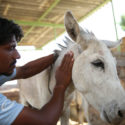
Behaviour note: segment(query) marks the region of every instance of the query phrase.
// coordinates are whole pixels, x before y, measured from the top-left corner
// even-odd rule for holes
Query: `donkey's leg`
[[[61,125],[69,125],[69,121],[70,111],[70,107],[68,105],[63,111],[63,112],[60,119],[61,121]]]
[[[77,112],[78,122],[79,124],[83,124],[84,122],[84,112],[82,104],[82,98],[81,94],[77,91],[75,93],[75,99]]]
[[[79,124],[83,124],[84,122],[85,116],[84,115],[84,111],[81,105],[77,104],[77,108],[78,116],[78,122]]]
[[[69,125],[70,111],[70,105],[71,101],[73,98],[72,93],[71,95],[67,97],[67,98],[64,102],[64,106],[62,114],[60,119],[61,121],[61,125]]]

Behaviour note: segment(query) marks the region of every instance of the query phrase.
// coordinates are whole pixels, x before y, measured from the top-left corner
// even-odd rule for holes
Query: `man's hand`
[[[65,54],[61,64],[57,69],[56,74],[56,87],[60,87],[64,88],[64,91],[70,83],[71,81],[72,72],[73,62],[74,64],[73,52],[69,51],[71,52],[69,52],[66,54]]]

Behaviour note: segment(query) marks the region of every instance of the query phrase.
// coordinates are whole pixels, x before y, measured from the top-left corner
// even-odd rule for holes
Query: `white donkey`
[[[114,125],[119,125],[124,118],[125,112],[125,93],[123,88],[120,83],[120,81],[117,75],[116,62],[109,49],[118,45],[120,41],[115,42],[98,40],[93,33],[86,31],[79,26],[77,22],[74,18],[71,12],[67,12],[65,16],[65,26],[67,31],[69,35],[73,41],[71,41],[67,37],[65,42],[68,46],[62,50],[57,60],[51,69],[49,68],[43,72],[31,78],[23,80],[19,80],[21,100],[24,102],[22,103],[27,102],[32,106],[39,109],[46,103],[48,102],[51,97],[51,95],[47,88],[49,84],[49,89],[52,93],[56,83],[55,78],[55,72],[57,68],[60,64],[63,57],[66,52],[70,50],[74,52],[75,59],[73,68],[72,73],[72,78],[73,84],[70,84],[66,92],[65,97],[64,111],[61,118],[61,125],[68,125],[68,115],[69,111],[67,109],[69,104],[72,99],[72,94],[74,90],[78,90],[82,95],[86,103],[85,105],[91,105],[100,115],[102,120]],[[92,125],[91,120],[87,119],[90,123]]]

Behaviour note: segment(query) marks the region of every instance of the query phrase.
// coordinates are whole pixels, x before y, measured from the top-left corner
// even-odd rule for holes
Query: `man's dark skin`
[[[26,107],[24,107],[20,114],[18,116],[15,120],[12,125],[56,125],[57,122],[61,114],[63,108],[65,91],[69,84],[70,84],[72,72],[72,68],[74,61],[72,52],[68,52],[64,57],[61,64],[57,69],[56,74],[56,85],[54,89],[53,95],[50,101],[43,107],[39,110],[33,109]],[[17,50],[16,49],[17,42],[15,38],[15,36],[14,34],[10,40],[10,42],[3,45],[0,45],[0,74],[10,75],[13,71],[15,67],[16,61],[16,60],[20,58],[20,56]],[[14,79],[18,79],[27,78],[39,73],[45,69],[49,66],[56,60],[54,60],[54,56],[52,53],[51,55],[32,61],[20,67],[16,67],[17,70],[16,75]]]

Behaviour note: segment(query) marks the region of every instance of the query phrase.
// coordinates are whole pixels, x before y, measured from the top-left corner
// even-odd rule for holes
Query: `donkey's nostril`
[[[118,116],[120,116],[122,118],[124,116],[122,112],[122,111],[119,110],[118,112]]]

